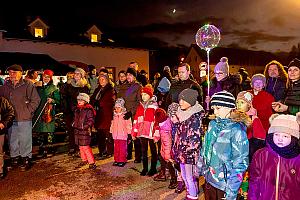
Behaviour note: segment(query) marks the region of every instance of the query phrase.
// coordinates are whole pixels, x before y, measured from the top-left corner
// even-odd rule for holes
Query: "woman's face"
[[[291,142],[291,135],[284,133],[276,132],[275,134],[274,132],[273,139],[274,143],[279,147],[284,147],[288,146]]]
[[[279,76],[278,66],[275,64],[273,64],[269,66],[268,70],[268,74],[270,77],[274,77],[274,78]]]
[[[103,87],[104,87],[108,84],[108,80],[104,77],[100,76],[99,79],[99,84]]]
[[[295,66],[291,66],[290,68],[289,66],[288,72],[288,76],[291,81],[298,81],[300,78],[300,70],[299,68]]]
[[[125,82],[126,80],[127,79],[125,74],[124,73],[120,73],[119,76],[119,82],[120,80],[123,84],[124,80]]]
[[[230,111],[231,113],[232,108],[229,108],[221,106],[212,106],[213,111],[214,109],[214,115],[215,113],[216,117],[224,118],[228,118],[230,115]]]
[[[250,108],[249,104],[244,100],[242,99],[238,99],[236,102],[237,109],[240,111],[244,112],[248,112]]]
[[[81,73],[77,72],[74,73],[74,78],[76,82],[80,80],[82,77],[81,78]]]
[[[259,79],[258,79],[254,81],[252,85],[254,91],[258,91],[256,92],[262,91],[265,86],[263,81]]]
[[[216,71],[215,74],[215,78],[216,76],[217,81],[220,81],[226,77],[226,74],[224,72],[220,71]]]

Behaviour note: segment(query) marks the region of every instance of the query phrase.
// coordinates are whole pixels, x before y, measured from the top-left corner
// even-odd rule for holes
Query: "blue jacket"
[[[226,199],[236,199],[238,191],[243,179],[243,174],[246,170],[248,166],[248,162],[249,146],[246,132],[247,128],[243,122],[236,122],[231,119],[225,118],[227,119],[216,118],[210,122],[204,141],[203,147],[201,150],[199,159],[197,164],[201,173],[205,176],[207,182],[208,182],[213,186],[221,190],[226,192]]]

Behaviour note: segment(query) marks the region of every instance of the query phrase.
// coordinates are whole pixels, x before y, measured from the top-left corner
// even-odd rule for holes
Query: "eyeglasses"
[[[217,75],[223,75],[225,73],[221,72],[218,72],[213,74]]]

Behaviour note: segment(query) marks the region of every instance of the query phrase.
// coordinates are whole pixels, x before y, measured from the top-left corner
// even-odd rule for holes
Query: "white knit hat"
[[[298,139],[300,138],[299,131],[299,124],[297,119],[299,119],[299,113],[297,113],[297,116],[292,115],[288,115],[282,114],[281,115],[277,114],[273,114],[270,118],[270,120],[269,120],[271,125],[268,131],[268,133],[272,133],[281,132],[288,134],[297,138]]]
[[[214,69],[215,74],[217,71],[220,71],[227,75],[229,75],[229,69],[228,58],[226,57],[222,57],[220,60],[219,64],[218,62]]]
[[[85,93],[79,93],[78,97],[77,95],[77,100],[83,100],[88,103],[89,103],[90,99],[89,95]]]

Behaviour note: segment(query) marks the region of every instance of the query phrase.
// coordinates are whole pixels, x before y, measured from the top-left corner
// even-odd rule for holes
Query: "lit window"
[[[44,35],[43,34],[43,29],[41,28],[35,28],[35,37],[41,37],[41,39]]]
[[[98,38],[97,34],[91,34],[91,42],[98,42]]]

